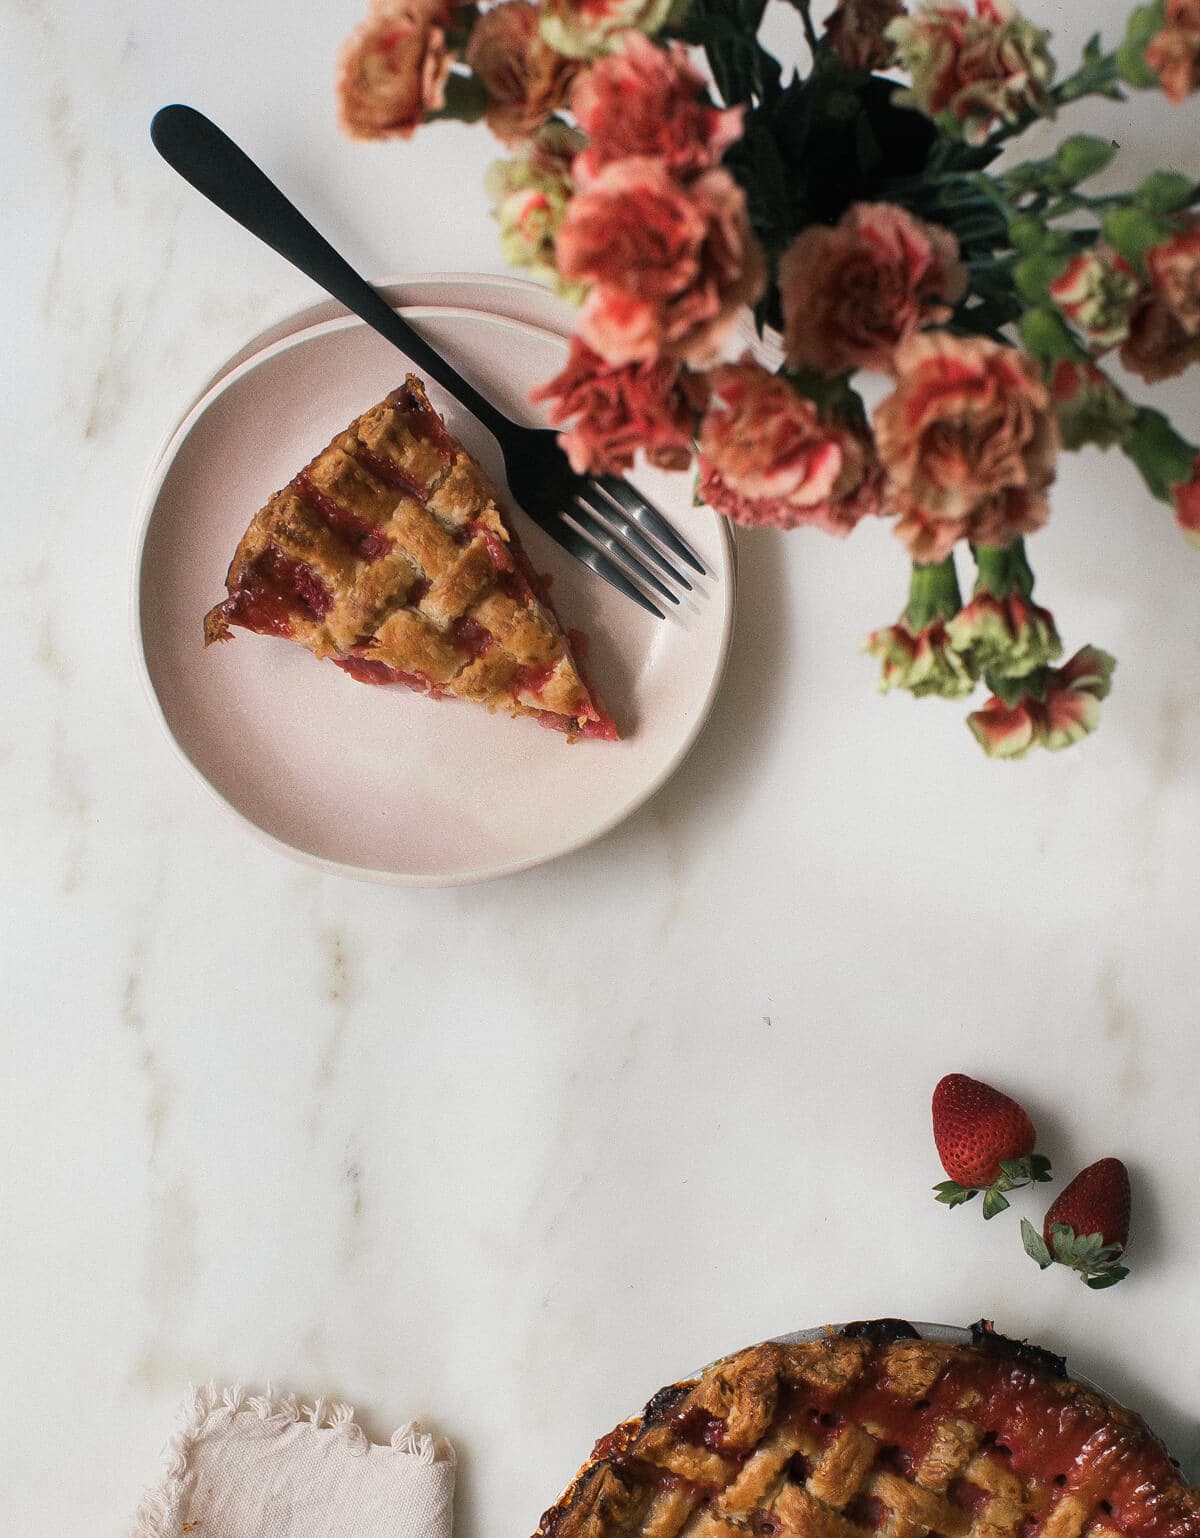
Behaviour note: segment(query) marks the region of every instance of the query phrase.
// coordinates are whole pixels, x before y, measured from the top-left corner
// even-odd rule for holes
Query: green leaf
[[[1086,1285],[1093,1290],[1100,1290],[1114,1285],[1126,1277],[1129,1273],[1129,1268],[1117,1265],[1096,1276],[1085,1278]]]
[[[1066,267],[1069,257],[1065,252],[1051,248],[1024,257],[1014,268],[1014,280],[1019,293],[1032,304],[1039,305],[1049,300],[1049,286]]]
[[[1138,469],[1151,493],[1157,498],[1168,503],[1173,503],[1172,488],[1190,481],[1198,451],[1182,437],[1163,414],[1150,408],[1140,408],[1131,429],[1122,442],[1121,447]]]
[[[1020,1230],[1024,1249],[1039,1265],[1043,1271],[1053,1263],[1053,1257],[1041,1236],[1027,1218],[1021,1218]]]
[[[1057,311],[1044,305],[1027,310],[1022,316],[1019,323],[1020,335],[1027,351],[1045,365],[1063,359],[1084,363],[1088,362],[1088,355],[1075,339]]]
[[[1163,218],[1135,205],[1126,205],[1111,210],[1105,214],[1101,222],[1104,235],[1111,245],[1132,264],[1141,270],[1147,250],[1171,238],[1171,225]]]
[[[1134,200],[1141,207],[1154,214],[1168,214],[1190,206],[1200,195],[1200,185],[1190,177],[1170,171],[1157,171],[1143,180],[1134,193]]]
[[[978,1193],[976,1189],[964,1187],[956,1181],[948,1180],[935,1185],[932,1189],[937,1193],[936,1199],[952,1208],[966,1203],[973,1199]]]
[[[487,98],[482,84],[475,75],[452,73],[447,78],[444,90],[445,106],[428,114],[430,120],[453,120],[472,124],[483,117],[487,104]]]
[[[1033,1183],[1048,1182],[1051,1178],[1051,1160],[1043,1154],[1034,1153],[1029,1157],[1030,1175]]]
[[[1003,1211],[1009,1209],[1009,1202],[995,1185],[985,1192],[983,1204],[983,1216],[985,1220],[989,1220]]]
[[[1048,227],[1041,219],[1029,214],[1022,214],[1011,220],[1008,227],[1009,240],[1015,248],[1023,253],[1035,253],[1041,250],[1051,232]]]
[[[1164,0],[1151,0],[1151,3],[1135,9],[1128,20],[1125,38],[1116,51],[1117,68],[1121,78],[1137,88],[1148,89],[1160,86],[1159,78],[1146,62],[1146,47],[1150,40],[1164,26]]]
[[[1055,165],[1062,178],[1071,186],[1097,174],[1111,163],[1118,150],[1112,141],[1085,134],[1077,134],[1068,137],[1060,144],[1054,158]]]

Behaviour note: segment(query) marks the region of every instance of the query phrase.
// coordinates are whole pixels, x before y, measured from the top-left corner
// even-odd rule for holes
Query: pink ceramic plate
[[[512,276],[466,273],[438,273],[387,277],[373,284],[395,309],[399,309],[410,322],[418,307],[451,307],[498,315],[569,337],[574,329],[575,310],[543,284]],[[345,308],[327,297],[271,323],[223,362],[192,395],[155,457],[159,459],[172,439],[179,422],[227,374],[268,347],[313,326],[347,316]]]
[[[593,642],[588,664],[625,740],[568,744],[558,734],[454,701],[432,702],[399,688],[366,687],[286,641],[240,633],[230,645],[202,648],[201,616],[222,595],[227,562],[252,513],[340,428],[399,382],[408,364],[395,349],[357,321],[338,319],[284,338],[233,368],[194,407],[169,444],[144,493],[135,580],[135,631],[151,696],[181,752],[214,793],[251,828],[291,854],[342,873],[408,884],[442,885],[483,880],[529,867],[581,847],[619,823],[665,782],[693,744],[711,708],[725,664],[733,620],[734,562],[728,528],[713,512],[691,507],[689,477],[645,471],[637,483],[697,548],[711,575],[667,622],[654,621],[574,561],[517,513],[515,520],[535,567],[552,575],[554,602],[565,624],[586,630]],[[468,310],[426,308],[410,312],[425,334],[473,383],[513,415],[535,423],[527,391],[562,366],[565,340],[524,322]],[[502,465],[490,437],[452,398],[431,386],[433,403],[494,480],[502,484]]]

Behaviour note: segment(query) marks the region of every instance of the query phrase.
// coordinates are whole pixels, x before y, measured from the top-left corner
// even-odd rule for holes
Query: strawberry
[[[1122,1161],[1111,1157],[1098,1160],[1081,1171],[1055,1200],[1046,1213],[1041,1236],[1027,1220],[1022,1220],[1021,1229],[1025,1249],[1043,1270],[1056,1261],[1077,1270],[1088,1287],[1099,1289],[1114,1285],[1128,1274],[1128,1268],[1117,1263],[1127,1244],[1130,1219],[1131,1195],[1128,1171]]]
[[[988,1085],[959,1073],[944,1076],[934,1088],[932,1103],[933,1133],[938,1155],[949,1179],[934,1186],[938,1200],[954,1207],[971,1200],[980,1189],[984,1192],[983,1217],[989,1219],[1010,1206],[1003,1192],[1050,1179],[1049,1160],[1033,1151],[1037,1134],[1029,1117],[1015,1101]]]

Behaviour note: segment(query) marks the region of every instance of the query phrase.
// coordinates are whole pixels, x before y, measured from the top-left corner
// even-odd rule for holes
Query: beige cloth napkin
[[[145,1496],[129,1538],[451,1538],[454,1454],[449,1445],[412,1424],[399,1428],[388,1447],[371,1443],[348,1405],[321,1400],[302,1406],[293,1395],[247,1396],[238,1388],[220,1391],[211,1386],[195,1392],[167,1449],[165,1475],[160,1485]]]

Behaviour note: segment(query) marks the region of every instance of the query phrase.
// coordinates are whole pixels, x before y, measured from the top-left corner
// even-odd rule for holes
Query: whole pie
[[[875,1321],[802,1344],[764,1343],[725,1358],[695,1380],[673,1384],[654,1394],[642,1414],[603,1437],[565,1494],[542,1518],[537,1538],[986,1538],[1200,1538],[1200,1491],[1183,1483],[1177,1467],[1140,1418],[1098,1392],[1068,1379],[1062,1359],[975,1327],[972,1345],[930,1341],[898,1321]]]
[[[238,546],[226,579],[228,596],[204,617],[205,644],[230,639],[233,626],[297,642],[365,684],[401,684],[433,698],[457,697],[535,719],[574,736],[616,739],[616,730],[577,662],[586,640],[577,634],[570,643],[479,466],[447,430],[414,374],[403,385],[353,421],[253,517]]]

